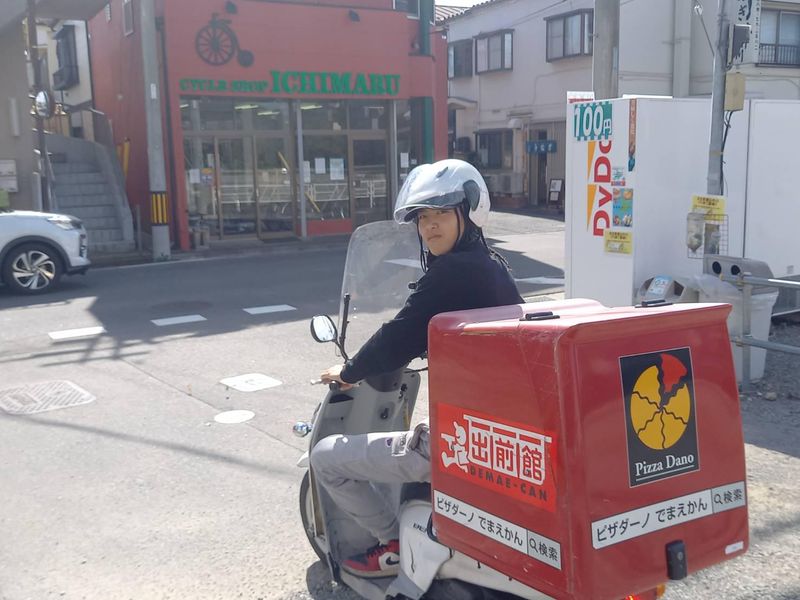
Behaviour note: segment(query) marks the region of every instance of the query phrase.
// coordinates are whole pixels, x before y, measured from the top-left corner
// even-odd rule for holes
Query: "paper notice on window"
[[[606,253],[617,254],[632,254],[632,232],[628,231],[618,231],[606,229],[604,232],[604,248]]]
[[[409,167],[409,153],[404,152],[400,152],[400,167],[405,169]]]
[[[303,177],[304,183],[311,183],[311,165],[310,161],[303,161]]]
[[[189,180],[190,184],[199,185],[201,182],[200,169],[189,169]]]
[[[315,158],[315,173],[323,176],[326,172],[326,158]]]
[[[340,158],[330,158],[330,179],[333,181],[345,180],[344,159]]]

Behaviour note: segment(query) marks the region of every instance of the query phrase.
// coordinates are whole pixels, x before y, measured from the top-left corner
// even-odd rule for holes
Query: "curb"
[[[329,251],[346,248],[350,236],[342,237],[337,236],[336,240],[327,239],[322,241],[316,240],[305,241],[293,240],[283,242],[262,242],[240,247],[234,245],[200,250],[180,251],[173,253],[169,260],[159,261],[154,260],[151,255],[144,253],[111,254],[107,255],[101,254],[89,255],[92,262],[91,269],[162,265],[232,258],[240,258],[272,254],[277,255],[284,255],[294,253],[309,253]]]

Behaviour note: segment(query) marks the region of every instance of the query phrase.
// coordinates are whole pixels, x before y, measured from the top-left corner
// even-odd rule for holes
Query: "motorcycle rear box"
[[[429,331],[429,381],[434,529],[440,541],[556,599],[616,600],[742,554],[748,546],[744,448],[737,390],[726,323],[730,305],[702,304],[609,309],[589,299],[444,313],[432,319]]]

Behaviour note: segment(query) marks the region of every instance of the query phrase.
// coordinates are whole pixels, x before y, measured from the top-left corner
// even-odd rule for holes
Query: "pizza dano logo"
[[[697,470],[700,468],[697,439],[692,363],[688,347],[669,351],[621,357],[620,363],[626,415],[629,476],[630,486],[635,486]]]
[[[554,476],[555,448],[552,435],[532,430],[528,425],[502,420],[474,411],[465,412],[461,408],[441,403],[437,408],[438,422],[443,425],[433,457],[439,455],[443,472],[522,501],[555,511],[556,493]]]

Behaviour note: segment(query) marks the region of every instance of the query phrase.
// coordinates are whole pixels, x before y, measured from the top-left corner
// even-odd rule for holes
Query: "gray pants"
[[[398,537],[399,529],[397,518],[394,510],[370,482],[391,483],[430,481],[430,458],[428,425],[423,423],[410,431],[353,435],[333,435],[320,440],[312,450],[310,460],[317,482],[324,487],[337,506],[383,543]]]

